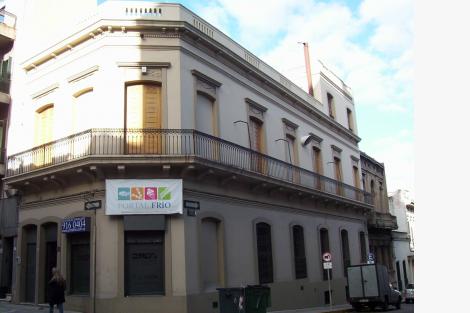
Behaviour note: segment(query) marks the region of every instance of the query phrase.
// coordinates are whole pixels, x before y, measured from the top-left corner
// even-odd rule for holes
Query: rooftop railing
[[[221,165],[237,171],[243,171],[291,183],[296,185],[372,205],[372,195],[362,190],[335,180],[236,144],[195,130],[187,129],[90,129],[31,149],[8,157],[7,177],[18,175],[88,157],[106,157],[127,156],[144,157],[151,156],[155,158],[181,157],[194,158],[205,163]]]

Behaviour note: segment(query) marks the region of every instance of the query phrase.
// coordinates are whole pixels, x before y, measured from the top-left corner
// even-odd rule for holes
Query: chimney
[[[307,75],[308,88],[308,92],[312,97],[313,95],[313,88],[312,79],[310,62],[309,51],[308,43],[307,42],[303,42],[304,49],[305,63]]]

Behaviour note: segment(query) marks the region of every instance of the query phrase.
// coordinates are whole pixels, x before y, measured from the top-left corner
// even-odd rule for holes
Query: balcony
[[[370,227],[385,229],[390,230],[394,230],[398,229],[397,219],[396,216],[386,213],[373,212],[373,214],[369,216],[368,221],[369,228]]]
[[[14,40],[15,40],[16,15],[12,14],[2,9],[0,12],[0,51],[10,50]]]
[[[90,164],[134,164],[147,165],[155,163],[168,164],[192,164],[209,169],[227,172],[231,175],[238,175],[250,180],[262,181],[261,184],[281,185],[289,189],[313,194],[317,197],[332,199],[338,202],[346,202],[354,206],[371,208],[372,198],[370,194],[354,187],[249,149],[231,142],[194,130],[186,129],[91,129],[31,149],[8,157],[6,183],[10,185],[19,185],[35,177],[44,176],[46,172],[56,172],[65,165],[76,166],[80,162]]]

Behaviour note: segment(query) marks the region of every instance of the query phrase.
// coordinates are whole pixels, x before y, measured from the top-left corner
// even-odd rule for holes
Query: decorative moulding
[[[90,68],[80,72],[67,78],[67,80],[69,83],[77,81],[95,73],[95,72],[99,70],[99,66],[97,65]]]
[[[219,82],[198,71],[194,69],[192,70],[191,71],[192,75],[196,76],[199,79],[204,81],[209,84],[214,85],[212,86],[218,87],[222,86],[222,83]]]
[[[282,121],[285,125],[294,129],[297,129],[298,127],[299,126],[295,123],[291,121],[286,118],[282,118]]]
[[[339,153],[343,152],[341,151],[343,150],[335,145],[331,145],[331,148],[335,151]]]
[[[43,97],[59,88],[59,83],[55,83],[55,84],[49,86],[31,95],[32,100],[33,99],[37,99]]]
[[[263,106],[249,98],[245,98],[246,104],[247,102],[250,106],[263,113],[267,111],[267,108]]]
[[[169,62],[119,62],[116,64],[120,67],[139,68],[143,67],[152,68],[167,68],[171,67],[171,63]]]

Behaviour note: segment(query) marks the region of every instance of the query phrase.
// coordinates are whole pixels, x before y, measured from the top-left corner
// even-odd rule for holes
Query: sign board
[[[75,217],[73,218],[64,219],[61,225],[62,233],[69,233],[86,232],[90,231],[90,227],[91,221],[90,217]]]
[[[369,253],[368,255],[367,264],[374,264],[375,260],[375,257],[373,253]]]
[[[106,215],[165,214],[183,213],[182,188],[182,179],[106,179]]]
[[[323,262],[323,268],[326,269],[332,269],[332,262]]]
[[[184,208],[188,209],[199,210],[200,208],[200,203],[199,201],[185,200],[184,201]]]
[[[101,200],[95,200],[93,201],[89,201],[85,202],[84,207],[85,210],[91,210],[98,209],[102,207],[102,203]]]
[[[331,262],[331,254],[329,252],[325,252],[324,254],[323,252],[322,258],[324,262]]]

